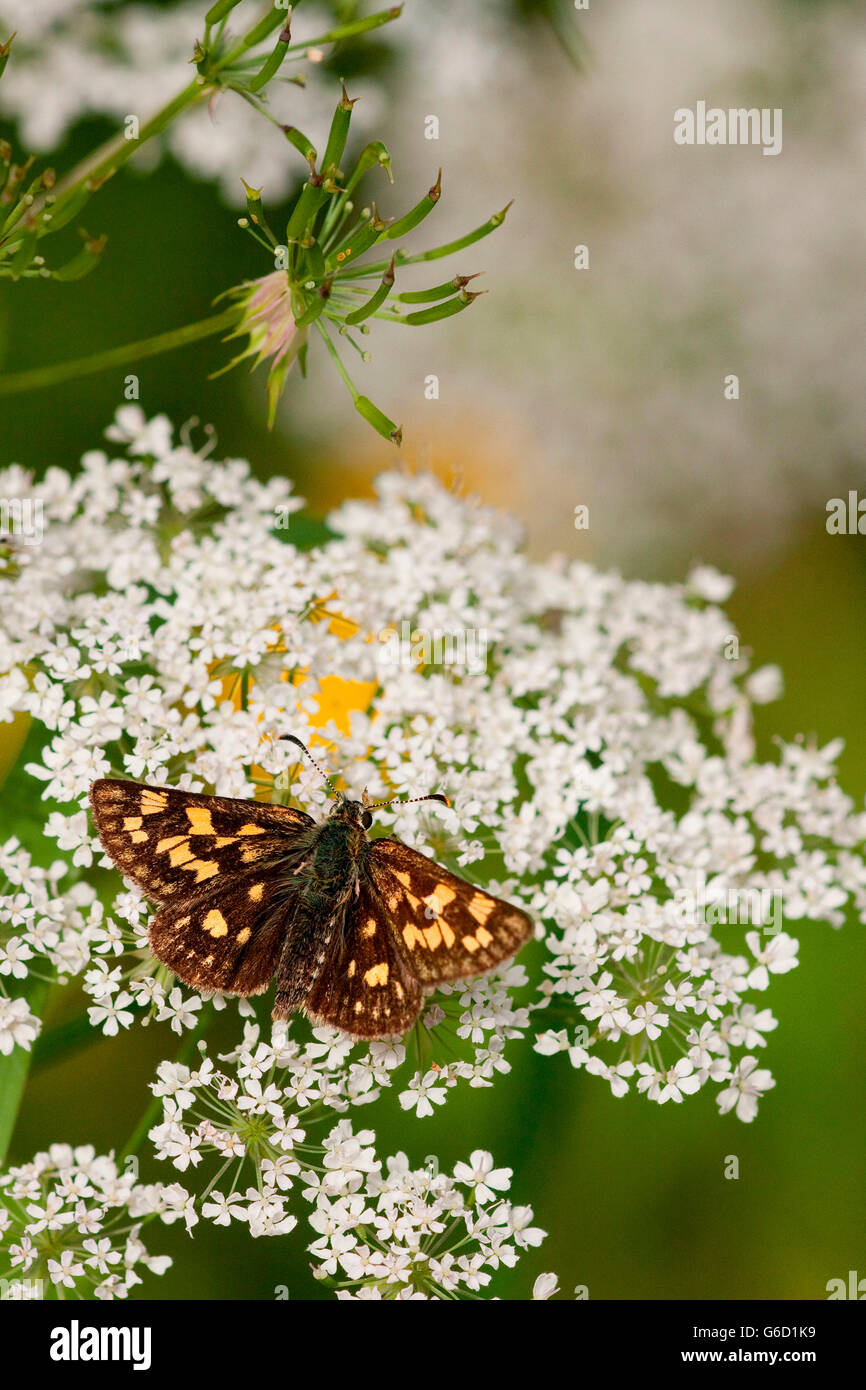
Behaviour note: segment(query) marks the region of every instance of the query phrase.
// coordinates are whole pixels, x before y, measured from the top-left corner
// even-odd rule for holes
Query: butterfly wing
[[[407,966],[373,885],[361,882],[331,924],[331,933],[321,931],[322,923],[311,923],[306,931],[301,905],[291,928],[292,938],[280,971],[274,1018],[284,1017],[294,1008],[302,1007],[314,1023],[326,1024],[358,1038],[397,1037],[406,1032],[415,1021],[423,1005],[424,989]]]
[[[290,869],[283,862],[262,868],[251,867],[241,874],[201,885],[189,895],[161,904],[150,924],[149,933],[153,953],[183,982],[197,988],[231,994],[252,995],[266,990],[276,971],[291,914],[294,883]]]
[[[91,784],[90,799],[101,844],[123,874],[157,903],[189,896],[204,884],[220,882],[224,889],[233,876],[284,858],[315,821],[302,811],[250,800],[203,795],[172,788],[154,787],[117,779],[102,779]]]
[[[526,913],[449,872],[439,864],[395,839],[381,838],[371,842],[366,860],[367,870],[387,912],[400,947],[413,975],[426,986],[483,974],[511,957],[532,935],[532,921]]]

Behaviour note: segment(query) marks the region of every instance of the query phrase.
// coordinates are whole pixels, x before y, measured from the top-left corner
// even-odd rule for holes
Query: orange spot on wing
[[[369,986],[373,987],[386,985],[389,977],[389,967],[387,962],[380,962],[375,965],[366,971],[364,977],[365,983]]]
[[[211,814],[208,808],[197,806],[188,806],[185,811],[190,822],[190,829],[189,834],[205,834],[214,835],[215,831],[211,821]]]
[[[203,923],[203,929],[211,934],[213,937],[218,938],[225,936],[228,931],[228,926],[220,910],[212,909],[206,916]]]
[[[156,847],[156,853],[160,853],[167,852],[177,846],[187,842],[187,837],[183,835],[161,838]]]

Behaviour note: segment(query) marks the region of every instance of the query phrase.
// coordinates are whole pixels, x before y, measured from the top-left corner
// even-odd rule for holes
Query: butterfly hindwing
[[[421,1009],[425,990],[407,966],[373,885],[360,883],[358,893],[350,896],[346,904],[340,930],[334,937],[326,959],[317,962],[319,968],[303,1002],[303,1009],[314,1022],[331,1026],[358,1037],[377,1038],[402,1035],[413,1025]],[[283,986],[281,977],[278,992],[278,1008]],[[294,968],[302,968],[299,960]]]
[[[532,934],[532,921],[523,911],[471,884],[396,839],[382,838],[372,841],[367,858],[367,867],[413,975],[427,986],[485,973],[513,955]]]
[[[149,925],[149,937],[154,954],[182,981],[197,988],[246,996],[264,991],[274,978],[286,933],[286,924],[291,912],[291,877],[280,863],[202,885],[190,895],[162,904]]]
[[[172,788],[154,787],[118,779],[103,779],[92,783],[90,798],[101,843],[121,872],[157,902],[176,900],[220,879],[225,886],[235,875],[284,857],[299,834],[315,824],[303,811],[249,800],[203,795]]]

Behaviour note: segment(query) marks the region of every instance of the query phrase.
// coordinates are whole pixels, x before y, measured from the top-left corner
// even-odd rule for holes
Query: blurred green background
[[[520,1046],[509,1049],[515,1069],[491,1090],[458,1090],[430,1120],[406,1118],[393,1092],[352,1118],[376,1129],[380,1154],[405,1149],[415,1164],[434,1152],[445,1167],[481,1146],[514,1170],[513,1201],[531,1204],[549,1239],[491,1286],[501,1298],[525,1299],[538,1272],[555,1269],[566,1297],[581,1283],[593,1298],[822,1298],[827,1281],[855,1268],[864,1276],[864,927],[852,921],[842,930],[797,923],[801,967],[774,982],[767,1000],[780,1022],[763,1056],[778,1082],[750,1127],[718,1114],[711,1093],[661,1108],[633,1095],[614,1101],[604,1083]],[[428,429],[416,413],[409,456],[449,474],[458,469],[467,489],[512,505],[525,520],[532,549],[559,548],[648,577],[681,579],[689,557],[732,569],[739,584],[727,608],[757,664],[779,662],[787,680],[783,702],[758,710],[759,755],[772,757],[774,735],[815,734],[820,743],[845,736],[840,781],[861,802],[866,791],[865,540],[826,535],[826,499],[863,484],[863,460],[832,439],[833,467],[823,458],[787,477],[765,466],[780,419],[769,408],[750,422],[754,529],[744,522],[733,496],[742,479],[724,453],[694,458],[695,500],[665,484],[665,455],[621,457],[623,496],[653,497],[655,540],[650,549],[629,544],[637,514],[602,506],[588,535],[571,531],[570,516],[594,470],[576,443],[573,476],[515,449],[498,464],[485,406],[474,412],[471,397],[443,407]],[[0,283],[0,370],[18,370],[93,352],[203,317],[218,292],[265,267],[214,188],[166,160],[151,174],[126,173],[107,186],[86,214],[88,230],[111,237],[102,266],[82,284]],[[291,381],[275,433],[264,429],[264,380],[241,371],[209,382],[227,350],[212,340],[137,367],[145,413],[165,412],[179,425],[193,414],[217,427],[220,454],[248,457],[258,475],[289,472],[316,514],[358,489],[397,457],[350,414],[331,422],[342,384],[315,353],[308,382]],[[13,1162],[57,1140],[118,1149],[136,1124],[155,1065],[174,1044],[164,1025],[98,1044],[34,1073],[13,1145]],[[286,1284],[293,1298],[325,1297],[308,1275],[303,1225],[288,1237],[250,1242],[241,1226],[223,1231],[200,1224],[192,1240],[178,1227],[153,1230],[150,1247],[176,1257],[171,1272],[140,1290],[144,1297],[260,1299]],[[95,447],[122,398],[122,370],[0,401],[0,460],[73,469],[82,452]],[[504,51],[529,47],[540,67],[570,90],[588,80],[529,3],[509,10],[498,35]],[[330,60],[334,73],[368,72],[392,95],[411,56],[411,12],[407,39],[377,36]],[[498,440],[513,432],[532,445],[547,359],[526,354],[524,392],[497,421]],[[530,199],[540,183],[556,189],[562,169],[538,150],[494,171],[507,196]],[[690,376],[688,344],[696,326],[681,319],[683,357],[667,378],[685,428],[710,408]],[[818,17],[847,7],[805,4],[752,6],[800,44]],[[110,123],[92,119],[78,125],[50,163],[63,170],[112,132]],[[483,377],[498,320],[482,300],[474,314],[475,371]],[[637,382],[625,320],[620,367],[632,402],[652,411],[653,378]],[[586,20],[590,72],[616,90],[622,76]],[[435,353],[446,366],[461,339],[463,320],[436,328]],[[555,341],[563,382],[581,390],[568,333]],[[493,209],[474,202],[468,182],[457,223],[473,226]],[[573,334],[594,310],[592,285],[576,303]],[[797,388],[795,346],[772,369]],[[829,281],[854,275],[844,261],[818,270]],[[404,166],[410,188],[425,177],[430,156],[424,164]],[[171,1180],[165,1166],[143,1160],[143,1176]],[[709,472],[720,482],[709,503],[698,487]],[[739,1180],[724,1179],[726,1156],[739,1157]],[[488,96],[504,110],[514,93],[496,88]],[[381,133],[401,120],[396,94]],[[823,325],[805,303],[803,333]],[[524,87],[517,97],[530,109],[540,93]],[[510,222],[496,237],[507,261]],[[617,355],[607,344],[606,371],[617,374]],[[470,173],[480,154],[469,147],[462,158]],[[609,227],[619,216],[615,198],[605,208]],[[383,348],[386,372],[401,345]],[[15,832],[0,804],[1,835]],[[712,319],[701,330],[712,343],[717,327]],[[383,407],[399,406],[399,382]],[[690,13],[679,8],[687,40]],[[585,240],[567,227],[564,241]]]

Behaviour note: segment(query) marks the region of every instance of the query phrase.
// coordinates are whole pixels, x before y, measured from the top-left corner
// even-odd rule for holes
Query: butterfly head
[[[369,829],[373,821],[373,816],[370,807],[370,803],[365,789],[362,802],[351,800],[340,794],[331,812],[330,819],[336,821],[357,826],[364,830]]]

